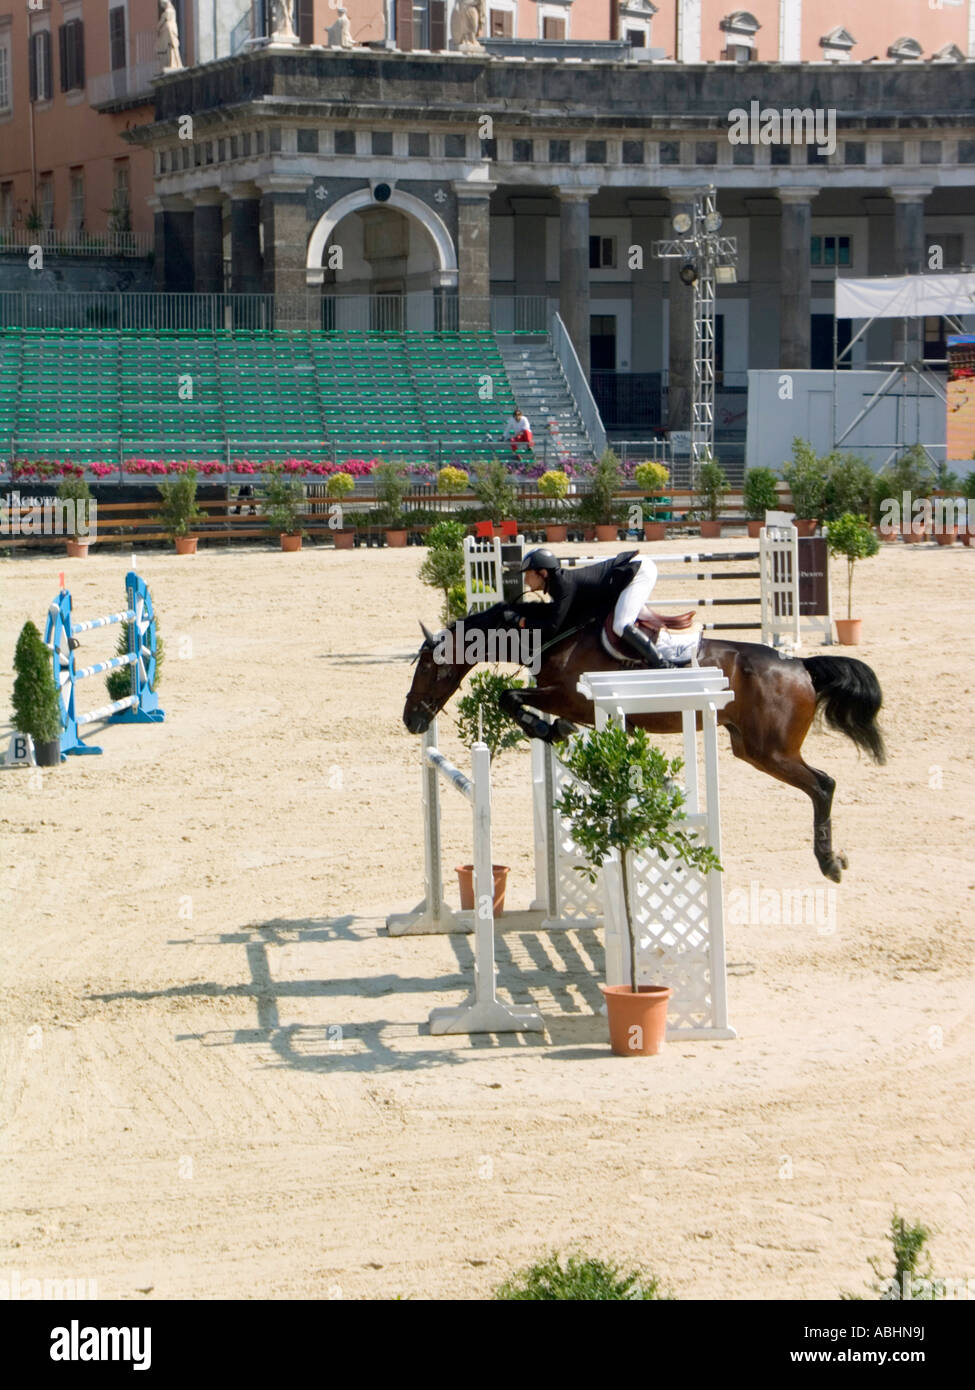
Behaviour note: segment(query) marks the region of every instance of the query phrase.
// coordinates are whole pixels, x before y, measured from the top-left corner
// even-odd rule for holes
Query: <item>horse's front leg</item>
[[[548,711],[550,707],[564,701],[564,693],[552,688],[525,690],[511,689],[504,691],[499,699],[499,708],[532,737],[550,743],[566,739],[576,731],[575,725],[558,716],[552,724],[533,711]]]

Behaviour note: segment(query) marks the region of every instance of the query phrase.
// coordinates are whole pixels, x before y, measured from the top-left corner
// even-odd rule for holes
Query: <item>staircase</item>
[[[593,461],[593,449],[551,344],[547,338],[526,346],[522,343],[500,344],[501,354],[515,401],[532,423],[535,455],[550,467],[557,467],[559,455],[589,462]],[[555,429],[550,429],[549,421],[555,421]]]

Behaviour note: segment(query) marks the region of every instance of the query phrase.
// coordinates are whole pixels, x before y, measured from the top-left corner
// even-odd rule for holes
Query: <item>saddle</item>
[[[686,632],[692,637],[696,615],[693,610],[674,615],[664,615],[645,605],[637,620],[637,626],[656,644],[661,632]],[[613,630],[613,612],[611,609],[602,626],[601,633],[602,645],[607,654],[629,665],[639,664],[632,650],[618,638]],[[690,661],[692,657],[686,656],[686,662]]]

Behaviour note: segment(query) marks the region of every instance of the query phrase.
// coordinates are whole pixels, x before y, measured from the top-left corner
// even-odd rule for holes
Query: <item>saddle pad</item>
[[[702,635],[701,625],[684,625],[678,630],[665,626],[657,628],[641,620],[639,626],[648,633],[661,655],[677,665],[689,665],[696,656]],[[633,649],[612,631],[612,614],[601,628],[601,641],[604,651],[613,658],[628,665],[640,667],[644,664]],[[681,618],[694,617],[690,614],[683,614]]]

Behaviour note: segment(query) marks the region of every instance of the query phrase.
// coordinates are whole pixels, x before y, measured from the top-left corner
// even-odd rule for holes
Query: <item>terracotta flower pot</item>
[[[615,542],[618,538],[618,532],[619,528],[614,524],[597,524],[595,528],[595,538],[597,542]]]
[[[407,541],[407,531],[404,529],[385,530],[386,545],[392,548],[406,547]]]
[[[899,533],[896,528],[877,526],[876,532],[881,542],[888,543],[896,542]]]
[[[845,646],[860,646],[861,640],[862,619],[842,619],[835,619],[837,634],[837,638],[840,645]]]
[[[175,537],[174,542],[177,555],[191,555],[196,554],[198,537]]]
[[[583,542],[593,542],[596,538],[596,527],[591,525],[587,525],[583,527]]]
[[[546,542],[549,544],[565,542],[567,539],[567,526],[563,524],[545,525]]]
[[[818,525],[818,520],[814,518],[811,519],[807,518],[803,519],[795,518],[792,523],[796,530],[798,537],[810,537],[815,536]]]
[[[473,880],[474,868],[473,864],[455,867],[458,877],[461,910],[474,910],[474,895]],[[495,915],[503,914],[507,879],[510,870],[508,866],[492,865],[494,888],[494,899],[493,906]]]
[[[282,551],[289,552],[293,552],[300,551],[302,546],[302,536],[299,534],[295,535],[281,534],[280,541]]]
[[[75,540],[66,540],[66,553],[69,558],[87,558],[89,549],[89,542],[83,542]]]
[[[666,526],[664,522],[660,521],[648,521],[644,523],[644,537],[647,542],[662,541],[666,539]]]
[[[352,528],[347,530],[334,530],[332,533],[333,542],[336,549],[350,549],[354,548],[355,531]]]
[[[966,529],[959,528],[959,539],[964,546],[970,547],[975,539],[975,530],[970,526]]]
[[[667,1007],[673,991],[665,986],[641,986],[635,995],[628,986],[604,986],[600,987],[606,999],[611,1049],[615,1055],[624,1057],[651,1056],[660,1054],[666,1037]]]
[[[761,531],[765,524],[763,519],[749,519],[746,524],[747,526],[747,534],[750,539],[759,539]]]
[[[700,534],[702,538],[714,539],[721,537],[721,529],[722,525],[721,521],[700,520]]]
[[[945,546],[953,545],[958,535],[958,527],[952,527],[935,531],[934,538],[938,545]]]
[[[901,527],[901,532],[903,539],[906,544],[917,544],[923,542],[924,538],[923,528],[916,531],[912,525],[906,525]]]

